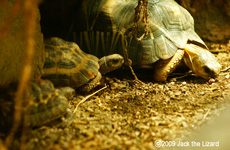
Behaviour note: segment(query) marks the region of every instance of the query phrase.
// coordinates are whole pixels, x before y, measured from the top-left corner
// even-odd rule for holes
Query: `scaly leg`
[[[159,82],[162,81],[166,81],[169,74],[172,73],[181,61],[184,55],[184,50],[177,50],[177,51],[173,57],[169,59],[165,60],[159,60],[156,65],[155,67],[154,74],[154,80]]]

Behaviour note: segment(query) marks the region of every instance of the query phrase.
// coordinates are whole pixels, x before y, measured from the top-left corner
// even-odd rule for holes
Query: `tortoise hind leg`
[[[169,74],[173,72],[179,64],[181,61],[184,55],[184,50],[177,50],[177,51],[174,56],[169,59],[165,60],[159,60],[156,65],[155,67],[154,74],[154,80],[159,82],[162,81],[166,81]]]

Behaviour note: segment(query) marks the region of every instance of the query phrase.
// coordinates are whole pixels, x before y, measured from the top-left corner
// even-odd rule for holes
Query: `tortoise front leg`
[[[184,55],[184,50],[177,50],[177,51],[174,56],[169,59],[165,60],[159,60],[156,65],[155,67],[154,74],[154,80],[159,82],[162,81],[166,81],[169,74],[172,73],[181,61]]]
[[[93,79],[89,81],[89,82],[83,85],[79,88],[80,91],[88,93],[86,92],[89,92],[94,88],[99,85],[100,85],[100,82],[102,78],[102,76],[100,72],[98,72],[97,76]]]

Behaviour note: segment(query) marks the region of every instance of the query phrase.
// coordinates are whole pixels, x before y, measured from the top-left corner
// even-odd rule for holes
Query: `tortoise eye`
[[[207,66],[203,66],[203,68],[205,72],[206,73],[211,77],[215,77],[215,72],[212,70]]]
[[[112,61],[114,64],[119,63],[119,59],[113,59]]]

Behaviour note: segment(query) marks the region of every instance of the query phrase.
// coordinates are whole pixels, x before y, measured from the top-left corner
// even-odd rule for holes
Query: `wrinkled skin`
[[[117,69],[121,67],[122,66],[124,62],[124,58],[121,55],[117,54],[113,54],[111,55],[105,56],[100,59],[99,62],[100,67],[99,72],[100,70],[101,74],[104,74]]]

